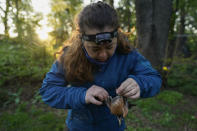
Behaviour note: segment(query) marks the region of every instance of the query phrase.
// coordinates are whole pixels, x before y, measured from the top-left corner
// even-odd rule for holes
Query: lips
[[[97,59],[95,60],[102,62],[104,62],[108,59]]]

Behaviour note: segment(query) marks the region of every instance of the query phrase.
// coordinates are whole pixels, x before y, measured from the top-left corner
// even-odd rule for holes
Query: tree
[[[174,29],[176,25],[175,24],[177,18],[177,14],[179,2],[179,0],[173,0],[172,3],[173,1],[172,16],[171,14],[170,27],[168,41],[165,54],[165,64],[164,62],[165,66],[167,63],[167,66],[169,66],[168,64],[170,64],[168,59],[173,57],[174,47],[175,49],[175,43],[176,39],[175,34],[176,33]]]
[[[38,41],[38,39],[37,35],[35,31],[36,27],[40,26],[39,23],[39,22],[42,18],[42,14],[40,13],[35,13],[32,6],[31,1],[32,0],[24,0],[26,1],[20,0],[12,0],[11,4],[12,8],[12,17],[13,23],[15,27],[15,29],[14,31],[17,35],[18,40],[27,41],[30,43],[34,41]]]
[[[3,20],[4,30],[4,35],[8,37],[9,37],[9,31],[8,20],[8,16],[10,12],[10,0],[6,0],[5,8],[4,10],[2,6],[0,6],[0,10],[4,13],[4,16],[1,16],[2,22]]]
[[[48,17],[49,21],[49,25],[53,27],[53,31],[49,34],[53,37],[55,41],[55,47],[57,47],[63,44],[63,43],[67,38],[69,34],[70,34],[74,27],[73,19],[77,13],[81,8],[82,1],[80,0],[52,0],[51,4],[51,8],[52,12],[50,13]]]
[[[18,39],[22,40],[24,38],[25,34],[25,22],[27,18],[30,14],[30,12],[33,12],[33,9],[31,5],[31,0],[21,1],[23,0],[12,0],[12,8],[13,6],[12,14],[13,22],[15,25],[15,33],[17,33],[17,35]]]
[[[180,57],[185,56],[183,57],[188,57],[193,53],[191,52],[196,52],[197,48],[197,41],[195,35],[196,34],[195,31],[197,28],[196,21],[197,23],[197,13],[195,9],[196,9],[197,5],[197,1],[189,0],[173,0],[173,10],[171,22],[170,27],[169,37],[168,44],[166,50],[166,54],[165,58],[166,60],[165,65],[169,66],[169,68],[172,64],[174,56],[175,57]]]
[[[137,21],[136,19],[137,35],[137,46],[142,54],[151,62],[153,66],[161,71],[163,65],[163,61],[164,57],[166,44],[167,42],[169,29],[171,13],[172,11],[172,4],[171,0],[135,0],[136,10],[136,15]]]
[[[132,27],[134,27],[136,22],[135,11],[135,5],[133,0],[121,0],[120,2],[119,0],[119,5],[117,9],[116,8],[120,21],[121,25],[120,25],[123,30],[127,32],[131,32]]]

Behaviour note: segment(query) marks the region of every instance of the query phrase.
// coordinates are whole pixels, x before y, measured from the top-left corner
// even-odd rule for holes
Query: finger
[[[138,99],[140,96],[140,91],[139,91],[134,95],[133,95],[128,98],[134,99]]]
[[[104,97],[105,98],[106,98],[110,95],[108,93],[104,88],[102,93]]]
[[[105,89],[101,87],[101,92],[100,90],[99,95],[102,95],[103,99],[107,99],[109,95],[107,91]]]
[[[109,96],[110,95],[106,94],[104,96],[103,94],[103,99],[106,100],[107,100]]]
[[[103,89],[100,91],[96,92],[95,96],[99,97],[102,101],[103,100],[107,98],[108,98],[109,95],[108,92]]]
[[[133,86],[133,90],[131,90],[130,94],[133,95],[135,95],[138,91],[139,90],[137,86]]]
[[[104,101],[104,95],[100,94],[96,94],[98,95],[95,95],[95,98],[100,101]]]
[[[124,96],[129,97],[135,95],[138,91],[139,93],[140,89],[137,83],[132,83],[134,84],[130,86],[132,86],[132,90],[131,90],[123,95]]]
[[[123,95],[123,96],[127,93],[134,89],[135,89],[136,84],[135,86],[135,84],[131,84],[129,85],[122,91],[121,95]]]
[[[127,88],[125,87],[131,86],[129,85],[135,86],[135,82],[136,84],[135,80],[131,79],[133,78],[128,78],[124,83],[123,81],[122,86],[124,86],[123,91],[122,89],[121,93],[118,93],[122,95],[126,93],[127,92],[129,91],[125,89]]]
[[[101,96],[102,94],[103,100],[107,100],[109,96],[108,92],[107,91],[100,93]]]
[[[100,101],[96,100],[95,96],[94,98],[93,96],[90,100],[91,103],[97,105],[101,105],[104,104]]]
[[[108,97],[109,95],[107,91],[102,87],[95,85],[94,86],[98,89],[100,90],[96,92],[100,92],[100,93],[104,94],[105,97]]]
[[[127,87],[130,83],[130,81],[126,80],[125,80],[116,91],[117,94],[121,95],[122,93],[125,89],[125,87]]]
[[[131,90],[130,92],[128,92],[122,96],[128,97],[133,96],[131,94]]]
[[[133,82],[131,83],[124,89],[120,95],[124,95],[123,96],[127,93],[134,89],[137,85],[136,82]]]
[[[137,89],[135,88],[131,88],[133,89],[128,92],[124,94],[123,95],[123,96],[128,97],[135,95],[137,93]]]

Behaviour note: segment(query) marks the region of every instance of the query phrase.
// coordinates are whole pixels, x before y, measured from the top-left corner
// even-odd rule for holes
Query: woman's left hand
[[[134,80],[135,79],[129,78],[127,79],[122,83],[118,89],[116,89],[116,93],[119,95],[127,97],[127,98],[136,99],[140,97],[140,88],[136,81]]]

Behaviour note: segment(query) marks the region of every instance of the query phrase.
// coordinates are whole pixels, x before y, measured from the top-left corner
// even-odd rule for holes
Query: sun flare
[[[45,40],[49,37],[48,34],[47,30],[45,29],[44,29],[37,30],[37,33],[39,37],[41,40]]]
[[[39,28],[37,28],[36,32],[41,40],[47,40],[49,36],[48,33],[52,31],[53,30],[52,27],[47,26],[48,22],[47,24],[47,19],[46,21],[45,19],[41,21],[41,25],[43,25]]]

